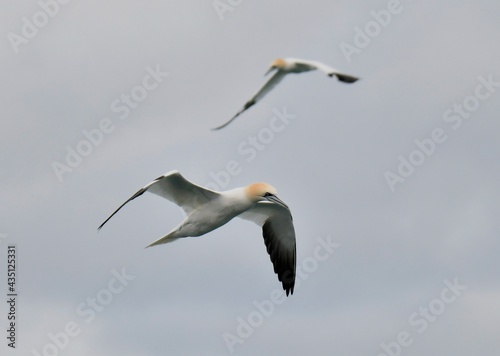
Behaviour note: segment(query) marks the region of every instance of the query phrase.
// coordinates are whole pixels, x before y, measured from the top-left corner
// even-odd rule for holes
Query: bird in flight
[[[203,188],[188,181],[177,171],[171,171],[153,181],[139,190],[119,207],[98,227],[98,231],[126,204],[146,192],[150,192],[171,201],[181,207],[187,215],[184,221],[167,234],[147,246],[149,247],[172,242],[180,238],[200,236],[220,227],[235,217],[239,217],[254,222],[262,227],[264,241],[275,271],[287,295],[293,294],[296,270],[296,246],[295,233],[291,214],[287,205],[276,196],[276,189],[267,183],[255,183],[247,186],[226,191],[218,192]]]
[[[344,74],[333,68],[320,62],[316,61],[289,58],[281,59],[281,58],[273,61],[265,76],[276,69],[274,74],[254,96],[248,101],[246,103],[241,110],[236,113],[231,119],[222,125],[212,129],[213,130],[218,130],[223,128],[233,121],[241,114],[255,104],[274,88],[288,73],[301,73],[315,70],[319,70],[331,77],[336,76],[339,81],[346,83],[355,83],[359,78],[350,75]]]

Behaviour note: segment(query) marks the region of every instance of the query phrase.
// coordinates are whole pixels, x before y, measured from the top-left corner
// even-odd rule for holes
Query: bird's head
[[[266,198],[271,195],[276,195],[277,191],[274,187],[269,184],[265,183],[254,183],[252,184],[251,184],[245,188],[245,195],[251,200],[256,202],[258,201],[267,200]]]
[[[271,71],[285,68],[286,64],[286,62],[284,59],[278,58],[279,59],[275,59],[271,64],[268,70],[265,75],[269,74]]]
[[[246,196],[252,201],[256,203],[261,201],[274,203],[280,205],[285,208],[289,209],[287,205],[276,196],[277,191],[274,187],[269,184],[265,183],[254,183],[244,188]]]

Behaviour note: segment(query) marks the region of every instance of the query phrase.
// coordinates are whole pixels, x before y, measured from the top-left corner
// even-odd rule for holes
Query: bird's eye
[[[268,192],[267,191],[264,195],[264,197],[272,196],[274,194],[272,194]]]

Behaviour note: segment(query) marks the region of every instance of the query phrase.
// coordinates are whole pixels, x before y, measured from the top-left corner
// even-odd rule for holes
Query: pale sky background
[[[402,331],[412,339],[411,345],[402,348],[401,355],[498,355],[500,315],[500,189],[500,45],[499,3],[495,1],[401,1],[398,13],[349,61],[341,50],[341,43],[354,45],[355,28],[373,27],[371,11],[386,9],[388,1],[244,1],[219,17],[211,1],[70,1],[15,53],[8,33],[22,34],[23,17],[30,19],[42,9],[36,1],[1,1],[0,82],[1,105],[0,156],[0,229],[1,271],[5,271],[7,244],[18,245],[17,351],[13,353],[2,336],[1,355],[35,355],[52,342],[48,335],[60,333],[72,321],[80,331],[58,355],[228,355],[223,333],[237,335],[238,318],[246,319],[257,310],[253,303],[267,299],[279,286],[257,225],[238,219],[207,235],[145,250],[144,246],[166,233],[183,219],[180,208],[149,193],[127,205],[97,234],[96,227],[134,192],[158,176],[176,168],[188,179],[202,185],[213,182],[211,173],[222,171],[231,160],[242,169],[223,190],[265,180],[278,188],[279,197],[292,209],[297,237],[297,266],[312,256],[319,238],[341,244],[296,290],[240,344],[233,345],[236,355],[384,355],[381,343],[394,342]],[[290,57],[318,60],[363,79],[348,86],[317,72],[290,76],[260,102],[222,131],[209,131],[231,117],[265,81],[264,74],[273,58]],[[65,163],[67,146],[75,149],[85,137],[81,131],[96,129],[106,116],[115,127],[72,172],[63,174],[61,183],[52,169],[53,162]],[[437,127],[447,136],[413,173],[392,192],[383,174],[397,171],[401,156],[407,159],[417,147],[414,141],[428,139]],[[110,105],[143,81],[149,66],[170,73],[123,121]],[[77,313],[78,306],[107,289],[116,269],[136,277],[90,322]],[[237,148],[267,127],[277,108],[297,116],[250,161]],[[438,305],[442,289],[455,280],[468,287],[422,332],[408,320],[419,308]],[[442,115],[465,101],[474,108],[457,128]],[[487,100],[469,98],[488,76],[498,85],[478,90]],[[7,303],[0,306],[0,326],[7,329]],[[0,292],[6,300],[6,274],[2,272]]]

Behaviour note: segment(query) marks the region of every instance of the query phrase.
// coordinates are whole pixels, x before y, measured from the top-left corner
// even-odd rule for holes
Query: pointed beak
[[[275,69],[274,67],[270,67],[265,74],[265,76],[266,76]]]
[[[289,210],[289,207],[280,199],[275,195],[270,194],[264,198],[271,202],[282,206],[283,207]]]

